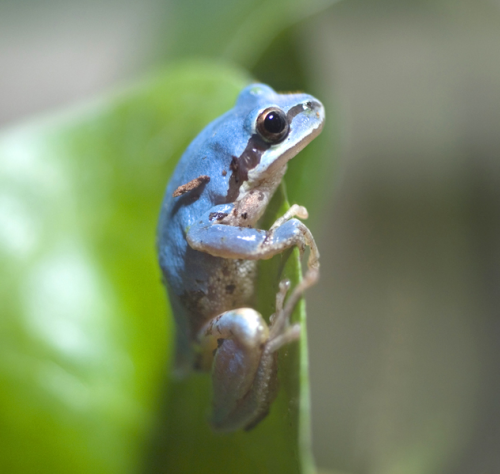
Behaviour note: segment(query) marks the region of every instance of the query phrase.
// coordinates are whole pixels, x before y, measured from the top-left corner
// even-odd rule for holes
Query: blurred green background
[[[0,124],[7,130],[18,122],[106,94],[179,59],[198,57],[220,59],[233,63],[280,90],[306,89],[326,103],[328,124],[309,166],[314,167],[319,159],[331,162],[321,182],[294,177],[288,185],[289,196],[302,195],[312,215],[310,224],[322,253],[322,280],[307,296],[312,400],[313,450],[318,466],[334,471],[375,474],[500,473],[500,382],[498,374],[500,346],[500,0],[345,0],[341,2],[192,0],[20,1],[0,1]],[[144,414],[124,401],[110,414],[126,423]],[[109,414],[108,400],[116,400],[103,379],[99,394],[105,412]],[[110,362],[110,374],[130,371],[126,358]],[[81,389],[75,381],[65,396],[69,403],[80,403]],[[82,268],[75,248],[63,248],[77,270]],[[66,375],[53,366],[47,380],[55,384]],[[161,327],[153,327],[150,335],[161,348]],[[45,401],[41,401],[40,419],[25,422],[46,422]],[[62,268],[85,283],[89,275]],[[0,244],[7,245],[0,226]],[[108,308],[89,308],[105,314]],[[3,411],[10,407],[1,399]],[[113,437],[112,431],[98,435]],[[0,282],[8,292],[8,282]]]

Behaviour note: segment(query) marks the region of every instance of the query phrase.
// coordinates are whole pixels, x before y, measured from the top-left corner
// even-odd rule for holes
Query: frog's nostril
[[[322,106],[319,102],[313,101],[309,101],[304,105],[308,108],[312,110],[318,109],[322,108]]]

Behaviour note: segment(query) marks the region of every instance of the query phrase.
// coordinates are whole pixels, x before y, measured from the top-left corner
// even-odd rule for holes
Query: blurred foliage
[[[302,321],[304,329],[301,344],[280,353],[280,393],[269,418],[252,432],[216,437],[208,429],[206,413],[210,397],[207,377],[196,377],[170,388],[165,376],[169,362],[171,324],[157,266],[154,243],[157,214],[168,177],[185,147],[206,123],[231,108],[240,89],[251,80],[248,73],[217,60],[218,56],[244,66],[255,66],[259,79],[273,83],[272,75],[286,64],[283,88],[305,88],[303,71],[288,26],[333,2],[201,2],[174,2],[175,29],[171,43],[176,58],[198,55],[211,56],[215,59],[186,63],[156,74],[133,87],[118,92],[77,109],[6,131],[0,138],[0,261],[2,313],[0,320],[0,471],[12,473],[49,472],[99,473],[152,472],[307,472],[311,470],[306,346],[303,302],[294,317]],[[325,174],[316,151],[305,150],[289,174],[291,199],[307,204],[312,202],[318,187],[310,184]],[[264,264],[259,279],[259,307],[266,317],[274,310],[274,295],[282,272],[297,282],[301,269],[296,252],[283,270],[287,258],[280,256]],[[271,205],[267,217],[271,223],[286,205],[283,188]]]
[[[275,0],[271,1],[253,0],[218,0],[214,2],[204,2],[200,0],[174,0],[171,5],[173,21],[169,23],[171,28],[169,53],[171,57],[200,56],[220,57],[251,69],[276,37],[285,29],[298,22],[329,7],[339,0]],[[286,57],[279,62],[286,63]]]
[[[1,270],[2,313],[0,337],[1,417],[1,472],[127,472],[138,463],[155,413],[155,401],[167,367],[170,323],[165,321],[165,298],[156,261],[154,240],[157,215],[167,178],[184,148],[203,125],[231,107],[239,90],[249,81],[247,75],[219,64],[200,63],[173,69],[117,96],[40,123],[34,123],[8,132],[0,139],[0,217],[2,221]]]

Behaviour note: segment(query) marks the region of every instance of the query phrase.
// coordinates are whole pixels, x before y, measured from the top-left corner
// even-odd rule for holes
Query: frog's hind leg
[[[285,297],[290,285],[289,280],[280,281],[279,290],[276,296],[276,312],[271,318],[269,337],[265,345],[253,385],[247,397],[247,403],[255,407],[252,420],[243,428],[249,431],[254,427],[268,414],[270,406],[276,395],[278,386],[277,381],[277,351],[283,346],[299,339],[301,332],[300,324],[289,325],[289,320],[296,305],[306,290],[317,282],[320,273],[315,269],[311,269],[306,274],[304,278],[294,289],[284,305]]]
[[[300,338],[300,324],[289,325],[289,319],[296,304],[306,289],[316,282],[318,273],[315,269],[306,273],[304,280],[295,287],[286,302],[284,300],[290,284],[286,281],[281,282],[279,291],[276,297],[276,312],[271,318],[271,323],[269,328],[260,314],[249,308],[241,308],[226,312],[209,321],[201,330],[198,338],[205,354],[213,355],[212,372],[213,396],[213,406],[212,427],[218,431],[234,431],[240,429],[251,429],[268,413],[270,405],[276,396],[277,386],[277,349]]]
[[[250,308],[240,308],[223,313],[209,321],[199,332],[198,339],[205,358],[211,358],[213,395],[213,402],[212,427],[218,431],[232,431],[243,428],[252,416],[252,409],[244,401],[250,391],[260,365],[263,351],[269,335],[269,330],[265,321],[258,312]]]

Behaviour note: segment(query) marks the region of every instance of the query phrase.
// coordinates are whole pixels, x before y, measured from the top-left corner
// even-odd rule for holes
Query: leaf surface
[[[303,339],[281,351],[279,372],[281,389],[269,417],[250,433],[218,436],[210,433],[206,419],[210,401],[209,376],[194,376],[184,384],[169,387],[168,370],[172,345],[172,326],[155,254],[156,222],[167,180],[184,149],[205,124],[232,107],[239,91],[251,80],[244,72],[218,62],[198,61],[173,67],[126,90],[50,118],[5,131],[0,137],[0,295],[2,303],[0,323],[0,471],[12,473],[49,473],[206,472],[306,472],[310,469],[307,361],[303,302],[293,316],[303,323]],[[274,310],[274,296],[282,273],[296,282],[300,274],[297,252],[263,263],[259,276],[259,308],[267,318]],[[286,207],[283,188],[275,197],[267,215],[268,226]]]

